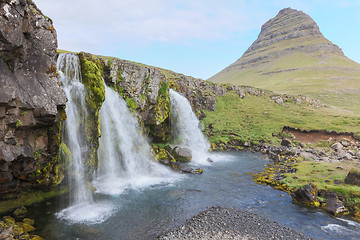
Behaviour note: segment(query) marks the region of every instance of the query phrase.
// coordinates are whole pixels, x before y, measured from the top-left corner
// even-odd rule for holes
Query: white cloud
[[[233,1],[209,0],[205,1],[183,0],[130,0],[126,1],[108,0],[101,1],[95,0],[35,0],[45,14],[51,17],[58,32],[60,47],[72,49],[81,47],[86,48],[93,48],[100,43],[120,45],[128,40],[136,44],[146,44],[150,42],[184,43],[194,40],[206,40],[226,38],[230,32],[242,32],[262,23],[263,19],[259,20],[251,18],[251,14],[244,1]],[[257,12],[252,10],[255,17]]]

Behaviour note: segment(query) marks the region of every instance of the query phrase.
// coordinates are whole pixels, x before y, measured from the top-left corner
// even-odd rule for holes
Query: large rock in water
[[[59,86],[57,81],[56,56],[57,41],[56,32],[50,19],[44,16],[31,0],[2,0],[0,4],[0,139],[0,197],[6,197],[6,193],[28,189],[28,186],[47,186],[58,183],[62,180],[63,176],[58,165],[59,141],[60,130],[57,124],[62,117],[63,109],[66,103],[66,98]]]
[[[187,148],[175,147],[172,152],[173,157],[178,161],[181,162],[190,162],[192,159],[192,154],[191,150]]]

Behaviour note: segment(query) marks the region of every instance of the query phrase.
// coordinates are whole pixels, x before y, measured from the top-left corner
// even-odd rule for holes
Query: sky
[[[349,58],[360,63],[360,13],[360,0],[293,0],[289,1],[281,0],[101,0],[33,0],[44,14],[52,19],[58,36],[58,48],[76,52],[84,51],[100,55],[111,56],[172,70],[179,73],[199,78],[206,79],[214,75],[238,59],[257,38],[262,25],[271,18],[275,17],[281,9],[289,7],[305,12],[313,18],[326,38],[339,46]]]

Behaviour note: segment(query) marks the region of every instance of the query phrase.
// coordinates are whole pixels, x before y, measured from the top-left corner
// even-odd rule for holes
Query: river
[[[130,187],[119,194],[113,195],[95,194],[94,200],[97,202],[97,206],[111,207],[112,211],[105,216],[100,216],[84,223],[72,222],[59,218],[57,213],[68,206],[66,199],[59,198],[28,208],[29,213],[36,221],[37,233],[46,239],[95,239],[99,240],[106,239],[153,239],[160,234],[184,224],[186,220],[202,210],[212,206],[230,207],[249,211],[279,223],[283,226],[289,227],[303,234],[315,239],[360,239],[360,224],[349,219],[336,218],[319,210],[302,207],[292,203],[291,197],[285,193],[253,182],[249,172],[259,172],[269,162],[264,155],[244,152],[227,152],[225,153],[212,153],[211,158],[215,161],[204,168],[204,173],[200,175],[183,175],[155,185]]]

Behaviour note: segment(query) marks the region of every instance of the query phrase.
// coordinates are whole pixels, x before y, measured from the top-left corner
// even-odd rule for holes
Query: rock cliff
[[[50,19],[45,16],[41,12],[31,0],[5,0],[0,3],[0,128],[0,198],[15,197],[20,191],[29,190],[33,187],[47,187],[62,181],[63,177],[58,159],[60,136],[60,120],[65,117],[64,107],[66,103],[66,98],[57,82],[56,57],[57,39],[55,30]]]
[[[81,53],[79,54],[91,56],[92,62],[98,64],[102,70],[102,76],[105,80],[106,84],[114,88],[126,101],[130,110],[136,114],[140,124],[144,126],[149,136],[153,142],[167,142],[171,140],[170,115],[170,106],[169,89],[172,88],[181,93],[190,101],[194,111],[201,119],[204,115],[203,110],[211,111],[215,110],[216,95],[224,95],[226,91],[223,87],[205,81],[180,74],[171,71],[145,65],[115,58],[97,56],[89,54]]]

